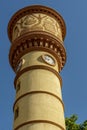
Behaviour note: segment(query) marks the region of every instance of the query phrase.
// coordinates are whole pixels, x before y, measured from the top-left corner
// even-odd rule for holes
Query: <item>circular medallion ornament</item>
[[[46,63],[50,65],[55,66],[56,63],[53,57],[47,54],[43,54],[45,55],[42,55],[42,58],[45,62]]]

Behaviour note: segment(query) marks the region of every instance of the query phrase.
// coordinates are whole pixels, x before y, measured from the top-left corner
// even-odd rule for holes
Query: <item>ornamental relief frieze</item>
[[[63,41],[61,28],[59,23],[57,22],[59,21],[57,21],[51,17],[45,14],[39,13],[34,13],[31,15],[27,15],[23,17],[19,20],[18,20],[13,29],[12,39],[13,41],[18,37],[22,35],[22,34],[26,32],[37,31],[43,31],[48,32],[57,37],[62,41]]]

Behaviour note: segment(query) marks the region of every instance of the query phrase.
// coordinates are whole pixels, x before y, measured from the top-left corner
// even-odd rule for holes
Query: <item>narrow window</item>
[[[15,110],[14,117],[15,120],[19,115],[19,109],[18,106]]]
[[[16,91],[17,93],[20,89],[20,83],[19,81],[16,87]]]

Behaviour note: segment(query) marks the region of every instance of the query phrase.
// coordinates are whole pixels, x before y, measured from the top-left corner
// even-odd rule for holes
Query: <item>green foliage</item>
[[[66,117],[65,121],[66,125],[66,130],[87,130],[87,120],[85,121],[81,124],[77,124],[76,122],[78,118],[78,116],[77,115],[73,115],[69,118]]]

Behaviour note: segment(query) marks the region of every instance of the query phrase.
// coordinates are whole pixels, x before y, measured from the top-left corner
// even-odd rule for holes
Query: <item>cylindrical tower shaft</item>
[[[65,130],[64,111],[64,105],[62,99],[61,89],[62,85],[62,80],[59,74],[65,63],[66,59],[66,54],[63,42],[65,35],[66,31],[65,30],[65,24],[62,18],[58,13],[51,9],[47,7],[41,6],[35,5],[37,6],[30,6],[18,11],[12,18],[9,23],[8,27],[8,31],[9,39],[10,39],[12,43],[10,51],[9,56],[10,63],[13,69],[16,73],[16,75],[14,83],[16,91],[16,96],[13,108],[14,112],[14,123],[13,130]]]

